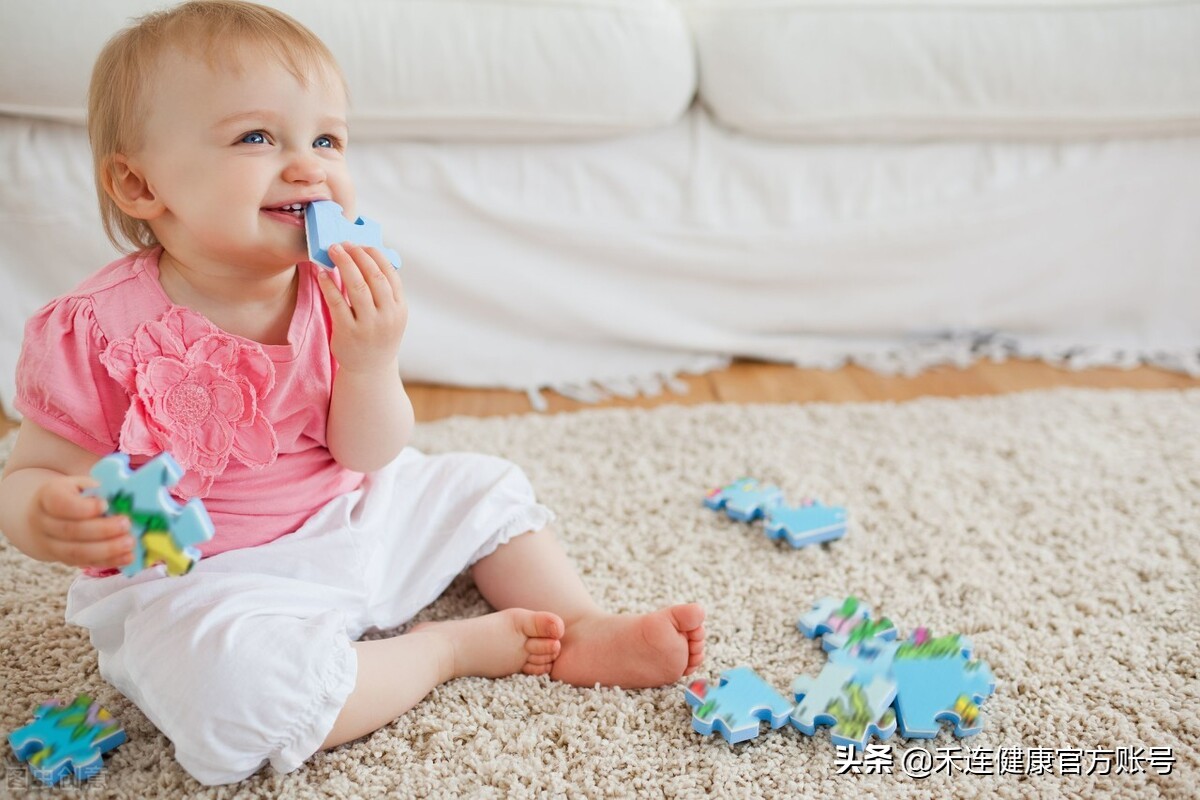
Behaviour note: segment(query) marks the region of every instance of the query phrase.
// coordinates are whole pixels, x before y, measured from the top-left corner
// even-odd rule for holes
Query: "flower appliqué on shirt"
[[[275,367],[259,346],[220,331],[203,316],[175,305],[158,320],[141,324],[130,338],[114,341],[101,354],[101,361],[111,376],[122,384],[133,400],[121,428],[119,445],[128,454],[153,456],[168,451],[188,473],[173,491],[182,496],[206,497],[216,476],[223,472],[231,457],[252,468],[262,468],[274,462],[279,448],[274,428],[260,409],[275,383]]]

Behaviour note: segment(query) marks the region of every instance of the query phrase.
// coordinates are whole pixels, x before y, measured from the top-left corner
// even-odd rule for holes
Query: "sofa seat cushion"
[[[695,93],[695,61],[691,38],[679,8],[668,0],[342,0],[265,0],[314,30],[329,46],[343,67],[352,94],[352,127],[355,137],[496,138],[583,138],[627,132],[671,123],[688,107]],[[163,5],[159,0],[67,0],[63,2],[26,4],[0,27],[0,113],[82,123],[91,66],[107,38],[133,18]]]
[[[1163,0],[733,0],[680,0],[694,30],[698,52],[701,98],[722,123],[747,133],[782,138],[858,138],[1049,137],[1172,134],[1200,131],[1200,3]]]

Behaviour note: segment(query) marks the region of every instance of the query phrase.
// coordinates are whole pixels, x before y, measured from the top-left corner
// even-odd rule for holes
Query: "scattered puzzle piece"
[[[162,453],[131,473],[127,454],[115,453],[100,459],[90,473],[101,485],[84,493],[103,497],[109,502],[108,515],[121,514],[130,518],[134,547],[134,557],[130,564],[120,568],[121,573],[131,577],[143,569],[164,562],[170,576],[187,574],[201,555],[194,546],[211,539],[214,532],[213,525],[200,499],[194,497],[181,507],[167,491],[183,477],[184,471],[168,453]]]
[[[35,721],[17,729],[9,735],[9,743],[18,759],[26,762],[34,776],[48,785],[54,785],[71,772],[78,781],[87,780],[99,772],[103,765],[102,755],[126,741],[126,735],[117,720],[88,695],[80,693],[68,707],[56,699],[44,703],[34,711]]]
[[[709,686],[706,680],[693,681],[684,693],[688,704],[693,707],[693,729],[707,736],[719,731],[729,743],[733,744],[757,737],[760,730],[760,722],[766,721],[772,730],[786,725],[792,710],[792,703],[777,692],[749,667],[740,667],[723,672],[718,686]]]
[[[305,210],[306,236],[309,256],[315,262],[333,270],[334,264],[328,254],[328,246],[348,241],[369,247],[379,248],[395,269],[400,268],[401,261],[397,251],[383,247],[381,229],[378,223],[365,217],[358,217],[353,223],[343,216],[343,208],[335,201],[315,201],[309,203]]]
[[[898,646],[890,669],[897,685],[896,710],[901,734],[907,738],[935,738],[943,721],[954,723],[954,736],[965,737],[980,733],[986,723],[986,716],[979,711],[979,704],[995,691],[996,681],[986,663],[970,659],[972,648],[969,640],[959,634],[933,638],[925,628],[919,628]]]
[[[703,503],[712,510],[724,510],[729,517],[739,521],[748,522],[763,516],[771,508],[783,502],[783,491],[774,485],[763,485],[754,478],[741,478],[727,485],[709,490]]]
[[[774,540],[783,538],[794,548],[825,542],[841,538],[846,534],[847,516],[844,507],[826,506],[814,501],[809,501],[798,506],[776,505],[767,510],[764,528],[765,535]]]
[[[852,596],[840,600],[830,597],[821,598],[813,605],[812,610],[800,617],[797,623],[799,630],[808,638],[822,637],[823,648],[827,651],[833,651],[865,640],[877,638],[886,641],[893,641],[898,634],[890,619],[871,620],[871,608]]]
[[[829,661],[816,679],[805,676],[796,677],[792,689],[797,704],[790,718],[791,723],[803,733],[813,736],[818,725],[832,725],[831,738],[835,744],[864,749],[870,736],[886,739],[896,730],[896,717],[890,706],[895,698],[896,686],[894,681],[877,675],[864,680],[858,676],[854,665]]]

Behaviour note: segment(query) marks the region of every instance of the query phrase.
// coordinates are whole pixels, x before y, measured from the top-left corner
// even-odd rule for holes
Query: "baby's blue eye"
[[[266,138],[264,134],[256,131],[245,134],[240,141],[243,143],[254,144],[261,144],[266,143]]]
[[[327,136],[320,136],[313,142],[313,146],[319,148],[332,148],[335,146],[331,137]]]

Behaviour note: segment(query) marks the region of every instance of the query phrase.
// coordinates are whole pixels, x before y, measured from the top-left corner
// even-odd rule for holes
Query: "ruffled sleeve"
[[[53,301],[38,311],[26,324],[21,354],[17,366],[17,388],[14,404],[18,411],[37,424],[95,454],[104,455],[116,450],[122,423],[131,402],[127,392],[108,372],[99,358],[108,343],[95,318],[92,299],[88,297],[68,296]]]

